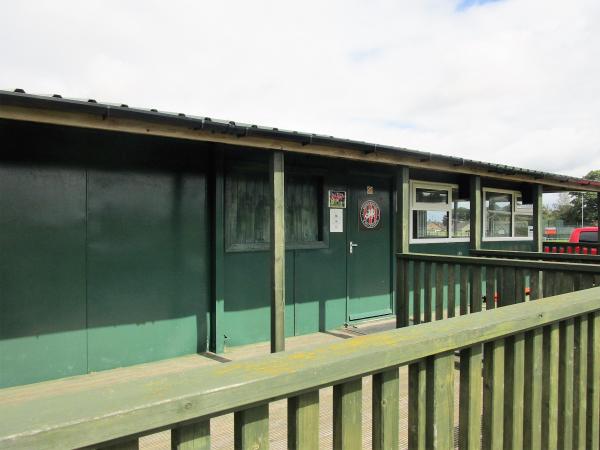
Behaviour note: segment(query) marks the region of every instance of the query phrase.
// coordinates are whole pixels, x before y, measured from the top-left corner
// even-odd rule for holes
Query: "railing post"
[[[410,201],[409,168],[404,166],[397,169],[396,175],[394,183],[395,187],[395,232],[396,252],[404,254],[409,252],[409,225]],[[397,260],[396,291],[396,324],[397,328],[403,327],[409,325],[409,319],[408,274],[408,269],[409,263],[405,260]]]
[[[210,344],[211,350],[217,353],[223,353],[224,349],[224,334],[223,330],[224,312],[224,294],[225,272],[224,266],[225,252],[224,225],[224,161],[223,151],[218,146],[213,149],[214,161],[214,171],[212,187],[211,213],[212,219],[211,225],[212,244],[212,255],[213,265],[211,289],[212,297],[211,334]]]
[[[360,450],[362,447],[362,378],[354,380],[333,386],[333,450]]]
[[[373,450],[378,450],[397,449],[399,445],[399,368],[394,368],[383,372],[373,375],[372,408],[372,446]]]
[[[470,178],[470,246],[471,250],[479,250],[481,247],[482,225],[482,210],[481,177],[477,175],[472,175]]]
[[[269,404],[264,404],[234,413],[234,450],[259,450],[268,449],[269,445]]]
[[[180,426],[171,430],[171,450],[210,450],[211,446],[210,441],[210,421],[208,420]]]
[[[536,184],[532,185],[533,201],[533,252],[542,252],[543,240],[543,186]]]
[[[460,398],[459,403],[460,407],[459,414],[459,448],[465,450],[473,450],[480,449],[481,437],[482,391],[482,345],[480,344],[461,350],[460,357]]]
[[[445,352],[447,353],[438,354],[428,358],[427,381],[428,400],[427,405],[427,448],[434,449],[450,449],[454,447],[453,437],[454,423],[454,352]]]
[[[315,449],[319,447],[319,390],[309,392],[288,399],[288,449],[292,450]]]
[[[272,208],[271,209],[270,239],[271,255],[271,353],[285,351],[285,327],[284,323],[285,315],[285,231],[284,182],[284,155],[282,151],[273,151],[270,156],[270,179]]]

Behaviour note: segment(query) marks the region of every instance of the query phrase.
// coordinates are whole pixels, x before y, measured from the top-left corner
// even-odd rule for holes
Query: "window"
[[[523,204],[521,193],[512,191],[494,190],[484,189],[484,209],[485,217],[484,238],[493,240],[496,239],[513,239],[517,238],[526,239],[532,239],[533,221],[533,208],[531,204]]]
[[[270,225],[271,211],[268,173],[261,167],[243,168],[234,168],[228,172],[225,181],[225,228],[226,246],[228,251],[263,250],[267,249],[270,242]],[[323,204],[322,177],[291,172],[285,176],[285,214],[286,244],[290,247],[309,247],[323,243]]]
[[[411,242],[430,242],[431,240],[468,239],[469,235],[470,205],[469,200],[459,199],[457,186],[436,183],[412,182],[411,233]]]

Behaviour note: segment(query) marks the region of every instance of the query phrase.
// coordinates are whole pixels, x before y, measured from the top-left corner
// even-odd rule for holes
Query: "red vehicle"
[[[575,228],[572,232],[568,242],[572,243],[598,243],[598,227],[583,227],[581,228]]]

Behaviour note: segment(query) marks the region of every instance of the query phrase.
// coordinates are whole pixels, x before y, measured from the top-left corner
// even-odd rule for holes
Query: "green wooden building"
[[[540,251],[541,193],[578,190],[600,191],[600,184],[581,179],[405,149],[211,119],[50,96],[0,90],[0,387],[19,385],[212,350],[221,353],[226,347],[271,340],[273,350],[281,350],[285,337],[321,331],[377,317],[393,316],[402,305],[396,305],[396,252],[466,255],[474,249],[503,249]]]

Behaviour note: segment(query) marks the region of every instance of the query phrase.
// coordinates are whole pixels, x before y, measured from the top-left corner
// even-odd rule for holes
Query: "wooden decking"
[[[229,361],[251,358],[269,353],[270,343],[265,343],[230,348],[222,356],[209,353],[184,356],[167,360],[111,370],[30,385],[0,390],[0,410],[9,411],[11,402],[29,398],[44,396],[53,396],[58,393],[83,391],[91,387],[109,386],[116,381],[144,379],[163,374],[183,372],[187,370],[209,365],[225,364]],[[326,332],[288,338],[285,345],[288,350],[298,350],[320,344],[324,344],[391,329],[395,327],[395,318],[362,323],[354,327]],[[287,449],[287,404],[285,399],[270,404],[270,449]],[[327,449],[332,448],[332,387],[320,390],[320,448]],[[211,419],[212,449],[233,449],[233,413]],[[400,440],[401,448],[407,448],[408,375],[407,366],[400,369]],[[371,448],[371,377],[364,377],[363,382],[363,448]],[[140,439],[140,448],[149,450],[170,449],[170,430],[146,436]],[[458,398],[455,403],[458,408]]]

